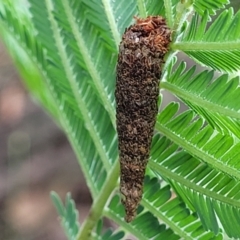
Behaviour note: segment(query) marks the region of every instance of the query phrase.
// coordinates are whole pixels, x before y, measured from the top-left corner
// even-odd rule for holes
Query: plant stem
[[[88,216],[81,227],[81,229],[77,236],[76,240],[83,240],[90,239],[91,232],[94,227],[95,227],[96,223],[100,218],[102,215],[102,213],[107,202],[109,197],[115,188],[119,175],[119,163],[117,160],[109,173],[105,182],[98,197],[95,199],[93,203],[89,213]]]

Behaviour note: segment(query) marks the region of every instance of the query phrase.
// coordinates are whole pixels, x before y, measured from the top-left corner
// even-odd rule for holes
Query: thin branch
[[[77,236],[76,240],[85,240],[90,238],[91,232],[95,226],[97,222],[101,217],[103,213],[104,209],[105,206],[108,201],[109,197],[115,188],[119,175],[119,163],[120,162],[116,161],[104,184],[99,195],[95,199],[92,205],[89,213],[82,226],[80,231]]]

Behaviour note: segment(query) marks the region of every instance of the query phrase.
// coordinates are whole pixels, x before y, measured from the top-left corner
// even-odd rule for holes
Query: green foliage
[[[239,76],[229,79],[228,74],[223,74],[218,77],[214,77],[214,71],[209,71],[205,70],[196,74],[196,66],[186,70],[186,62],[182,62],[173,72],[173,65],[169,63],[168,76],[168,80],[161,83],[163,87],[171,91],[183,100],[187,105],[205,118],[212,127],[217,129],[219,132],[234,135],[238,138],[240,138],[239,114],[238,111],[240,108],[240,97],[239,80]],[[215,109],[214,114],[212,111],[213,107]]]
[[[234,15],[232,7],[230,9],[223,11],[211,24],[208,29],[207,26],[209,15],[207,11],[204,14],[202,18],[196,13],[180,41],[175,43],[173,47],[175,49],[181,50],[196,60],[200,63],[204,65],[223,72],[231,72],[238,71],[240,66],[239,60],[240,54],[239,50],[240,42],[240,34],[239,30],[240,22],[240,10]]]
[[[189,208],[198,213],[205,227],[217,233],[219,230],[217,219],[224,225],[231,214],[231,224],[239,221],[239,214],[234,215],[233,212],[238,213],[240,205],[239,198],[239,181],[236,180],[228,175],[218,171],[216,169],[212,168],[195,158],[185,151],[181,149],[177,145],[166,138],[159,135],[156,135],[153,140],[152,153],[152,161],[150,162],[150,166],[156,173],[160,173],[173,187],[176,192],[180,195]],[[232,230],[233,225],[226,228],[227,229],[231,229],[229,232],[229,236],[233,236],[230,232],[237,232],[238,228]],[[219,208],[220,202],[222,207],[227,210],[220,213]],[[162,157],[158,157],[160,152]],[[160,148],[156,147],[160,145]],[[240,234],[238,233],[235,236]]]
[[[55,192],[51,192],[51,197],[54,204],[60,217],[61,217],[61,223],[65,231],[66,235],[68,238],[68,239],[72,240],[76,239],[77,234],[79,230],[78,215],[78,211],[76,210],[74,201],[71,198],[71,197],[70,193],[67,194],[65,202],[65,209],[59,197]]]
[[[229,3],[229,0],[214,0],[216,1],[208,0],[193,0],[193,6],[196,12],[200,14],[201,15],[203,15],[204,11],[207,10],[208,10],[210,14],[215,14],[218,9],[222,8],[227,4]]]
[[[219,14],[217,10],[229,5],[227,0],[163,0],[124,0],[120,1],[110,0],[28,0],[30,7],[21,11],[17,10],[22,4],[21,0],[15,1],[6,0],[0,3],[0,30],[2,37],[14,60],[28,88],[62,128],[66,134],[77,156],[93,199],[93,203],[89,215],[80,227],[78,221],[78,214],[74,202],[68,193],[64,206],[55,192],[51,196],[68,239],[107,239],[112,240],[127,239],[129,234],[133,235],[138,239],[223,239],[225,234],[234,239],[240,238],[239,224],[240,220],[240,196],[239,192],[240,176],[240,108],[239,79],[238,75],[240,59],[239,11],[235,14],[232,8],[224,10]],[[135,220],[131,224],[124,222],[124,210],[121,204],[118,189],[118,163],[117,138],[115,128],[115,102],[114,98],[115,72],[119,42],[124,29],[132,23],[134,15],[146,16],[156,14],[163,15],[172,29],[173,38],[163,71],[161,87],[177,97],[190,108],[183,112],[179,112],[179,103],[172,102],[159,113],[152,144],[151,154],[144,186],[144,195]],[[178,51],[182,51],[197,62],[191,67],[174,54]],[[103,223],[104,217],[113,221],[119,226],[112,229],[104,230]],[[207,66],[208,70],[200,68],[197,63]],[[216,14],[214,21],[210,19]]]

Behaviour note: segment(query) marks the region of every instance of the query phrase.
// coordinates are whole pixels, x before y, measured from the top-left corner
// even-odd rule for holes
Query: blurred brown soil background
[[[75,156],[64,134],[47,114],[35,101],[29,94],[23,85],[2,43],[0,41],[0,240],[64,240],[66,238],[60,225],[56,211],[50,199],[49,194],[51,190],[56,191],[64,199],[67,192],[71,192],[79,210],[81,223],[86,216],[91,203],[91,198]]]

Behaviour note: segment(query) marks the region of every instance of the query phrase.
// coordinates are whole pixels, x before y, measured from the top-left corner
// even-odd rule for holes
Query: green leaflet
[[[236,230],[232,231],[233,225],[225,224],[225,220],[229,217],[225,215],[231,212],[237,213],[231,216],[232,222],[238,222],[239,218],[240,199],[239,188],[239,182],[227,175],[212,168],[193,157],[166,138],[155,134],[152,146],[152,158],[149,165],[155,172],[163,177],[172,185],[174,189],[181,197],[191,210],[198,213],[206,229],[208,229],[218,234],[220,227],[216,219],[216,215],[223,225],[225,231],[233,237],[238,238],[240,234],[240,232]],[[226,209],[223,213],[219,211],[219,203]],[[146,199],[157,199],[154,195],[154,188],[153,193]],[[160,207],[159,214],[162,212]],[[164,199],[161,195],[160,199]]]
[[[227,4],[229,4],[229,0],[214,0],[216,1],[208,0],[193,0],[193,6],[196,12],[197,12],[201,15],[203,15],[205,10],[208,10],[210,14],[215,14],[218,9],[222,8]]]
[[[177,116],[172,118],[172,113],[168,119],[168,111],[173,111],[174,105],[170,104],[161,114],[160,112],[156,125],[156,129],[190,153],[191,155],[195,156],[200,159],[207,163],[213,167],[239,180],[240,178],[239,170],[240,166],[240,142],[234,143],[234,138],[229,135],[224,135],[219,133],[215,131],[208,125],[204,125],[202,121],[198,119],[196,115],[191,111],[189,110],[182,113]],[[174,109],[175,113],[177,113],[177,109]]]
[[[181,236],[181,239],[198,239],[202,238],[207,239],[222,239],[221,234],[215,234],[218,236],[214,236],[214,233],[210,233],[205,231],[200,222],[198,218],[183,204],[182,200],[177,197],[173,197],[170,201],[169,198],[173,196],[167,184],[165,187],[160,187],[159,183],[156,179],[146,179],[145,185],[144,198],[143,205],[149,210],[157,209],[157,211],[154,210],[156,216],[164,222],[180,236]],[[188,230],[191,228],[191,231]]]
[[[10,12],[6,10],[6,14],[4,17],[4,24],[13,23],[11,26],[10,31],[15,37],[19,39],[22,47],[26,49],[27,52],[38,68],[39,72],[45,77],[45,82],[51,94],[58,109],[59,120],[65,131],[69,133],[69,138],[79,158],[86,162],[81,162],[81,165],[93,195],[97,194],[97,189],[101,188],[103,182],[106,176],[106,173],[103,167],[103,163],[96,159],[100,159],[93,144],[93,141],[86,128],[90,122],[83,122],[81,113],[79,112],[79,108],[84,106],[78,106],[72,93],[68,80],[63,77],[65,73],[61,72],[62,68],[58,67],[59,59],[55,56],[48,57],[46,52],[43,51],[42,45],[37,42],[32,33],[27,30],[24,25],[19,24],[19,20],[13,17]],[[100,119],[105,123],[96,129],[103,134],[103,138],[101,140],[105,138],[109,145],[113,147],[110,151],[112,159],[108,163],[115,160],[114,155],[117,156],[116,145],[116,141],[115,132],[111,126],[110,119],[106,118],[107,114],[103,111],[101,106],[98,101],[94,99],[91,90],[90,92],[91,87],[83,84],[80,90],[85,101],[91,96],[91,101],[87,101],[89,109],[89,113],[91,113],[91,121],[95,121]],[[49,45],[48,46],[51,50],[54,46],[50,35]],[[95,133],[95,144],[98,137],[99,137],[98,133]],[[102,151],[102,146],[98,150]],[[88,130],[92,131],[94,129],[91,128]],[[43,7],[41,11],[45,11]],[[108,125],[106,119],[108,119]],[[99,116],[100,113],[101,119]]]
[[[78,211],[76,208],[74,200],[71,198],[71,194],[69,192],[66,196],[65,203],[65,207],[62,202],[60,198],[55,192],[51,192],[51,198],[61,219],[60,220],[62,225],[69,240],[75,240],[79,231],[80,228],[78,220]],[[102,227],[103,229],[102,221],[99,221],[98,225],[97,226],[96,235],[93,234],[93,239],[112,240],[118,240],[122,239],[124,235],[124,231],[114,231],[110,229],[107,229],[102,235]]]
[[[218,77],[214,77],[214,72],[205,70],[196,74],[195,73],[196,66],[186,70],[186,63],[182,62],[177,66],[172,64],[176,61],[173,61],[168,67],[168,73],[165,77],[166,79],[161,83],[161,87],[166,89],[172,92],[187,104],[191,108],[204,117],[210,125],[211,125],[222,134],[227,133],[225,134],[235,135],[239,140],[240,136],[240,115],[239,111],[240,107],[240,98],[239,77],[229,79],[228,75],[224,74]],[[172,71],[173,66],[176,70]]]
[[[78,211],[76,210],[75,203],[71,198],[71,194],[69,192],[66,196],[65,204],[65,208],[63,205],[59,197],[55,192],[51,192],[51,197],[54,204],[58,212],[58,213],[61,218],[61,223],[69,240],[75,240],[80,227],[79,228],[78,217]]]
[[[148,0],[146,1],[142,1],[145,6],[146,16],[151,15],[158,15],[165,16],[165,11],[163,3],[163,2],[164,1],[160,2],[156,0]]]
[[[37,67],[24,51],[17,43],[16,38],[14,38],[2,25],[1,28],[2,38],[10,53],[14,58],[15,64],[23,80],[24,79],[31,79],[31,81],[25,81],[27,87],[33,94],[36,99],[43,105],[44,105],[47,110],[51,115],[57,119],[58,119],[58,113],[57,106],[56,106],[48,89],[44,82],[42,81],[42,77],[38,71]]]
[[[115,196],[110,203],[108,207],[105,211],[105,215],[124,227],[127,230],[135,235],[139,239],[161,239],[164,237],[168,239],[222,239],[221,233],[214,237],[214,234],[210,232],[205,232],[198,218],[188,210],[179,198],[170,199],[172,195],[169,185],[163,186],[165,187],[160,186],[158,179],[146,177],[144,187],[144,197],[142,203],[146,210],[139,206],[138,216],[131,224],[127,224],[122,220],[124,216],[124,209],[119,203],[119,197]],[[179,236],[176,235],[163,224],[159,225],[154,216],[149,213],[154,211],[158,218],[174,230]],[[116,213],[121,216],[121,220],[116,217]],[[146,212],[147,210],[151,212]]]
[[[76,30],[76,18],[73,14],[80,13],[81,8],[77,9],[75,4],[75,11],[71,12],[70,3],[72,2],[60,1],[56,2],[55,5],[40,3],[37,1],[32,1],[32,6],[31,10],[33,15],[33,21],[39,33],[39,37],[47,51],[48,57],[54,65],[50,66],[48,71],[52,75],[52,79],[57,79],[52,83],[65,89],[57,91],[61,102],[64,101],[63,108],[68,115],[72,127],[71,131],[73,136],[77,134],[81,123],[87,131],[89,135],[89,141],[93,141],[95,147],[92,148],[90,142],[89,143],[82,137],[79,138],[78,146],[81,146],[81,151],[87,150],[90,154],[91,149],[96,149],[100,157],[92,150],[92,157],[88,156],[84,157],[86,162],[81,167],[86,169],[85,174],[89,175],[98,186],[97,188],[102,185],[106,175],[103,168],[102,163],[106,169],[109,169],[111,161],[115,161],[117,157],[117,152],[111,155],[111,160],[109,160],[109,156],[106,150],[116,145],[115,131],[108,117],[107,113],[99,102],[97,98],[100,94],[100,99],[107,101],[106,95],[113,99],[113,94],[107,94],[103,88],[109,90],[113,88],[113,84],[109,80],[112,76],[112,71],[103,72],[108,86],[103,86],[101,81],[98,69],[97,71],[99,60],[95,58],[95,63],[90,57],[91,53],[85,51],[91,49],[94,53],[98,47],[101,48],[94,40],[98,36],[94,29],[89,31],[90,26],[88,22],[80,22],[83,26]],[[94,36],[93,40],[86,39],[86,42],[93,44],[86,48],[85,44],[78,34],[82,33],[81,29],[88,29],[88,35],[84,32],[85,36],[89,38]],[[111,116],[113,116],[112,106],[108,104],[112,101],[108,101],[106,106]],[[39,10],[49,17],[43,18],[38,17]],[[103,50],[103,58],[112,60],[107,56],[108,52]],[[93,78],[98,90],[94,89],[90,79]],[[56,6],[54,13],[55,18],[60,20],[57,23],[53,17],[52,12]],[[42,31],[41,26],[45,25],[49,26]],[[54,53],[55,51],[60,53],[58,58]],[[110,66],[114,67],[113,63],[105,62]],[[105,123],[100,125],[99,120]],[[107,67],[103,67],[104,71],[106,71]],[[70,105],[73,111],[69,110]],[[65,17],[60,19],[60,15]],[[95,172],[101,174],[91,174]],[[53,55],[55,59],[51,59]],[[77,119],[78,115],[81,118]],[[102,176],[100,181],[99,176]],[[61,29],[61,32],[57,29]]]
[[[211,25],[208,29],[206,28],[208,19],[209,19],[209,15],[206,11],[201,19],[200,15],[195,14],[192,19],[187,29],[184,33],[181,39],[174,43],[173,42],[172,48],[174,49],[183,51],[198,62],[204,65],[223,72],[232,72],[237,71],[240,67],[240,34],[238,30],[240,26],[240,10],[234,15],[232,7],[229,9],[224,11],[219,15],[217,19],[213,21]]]

